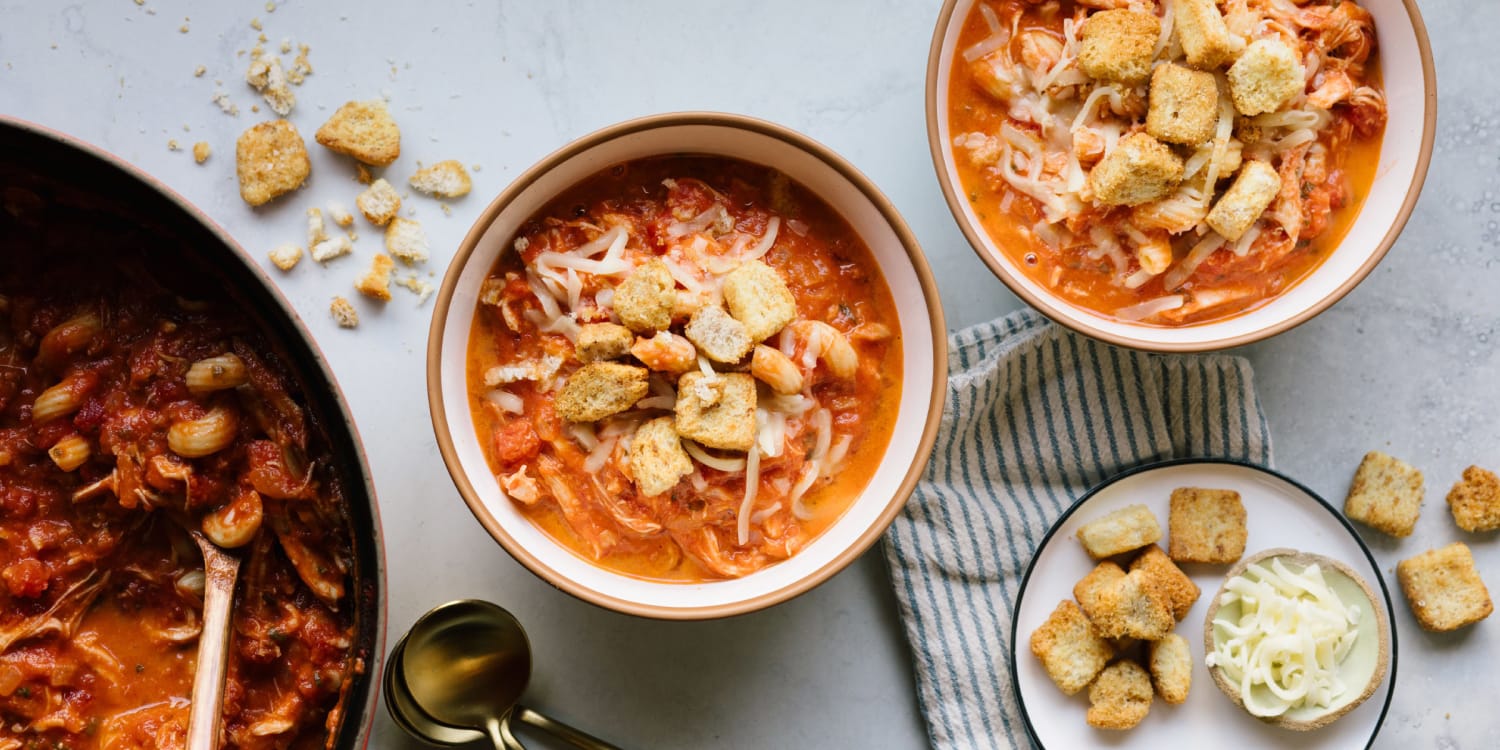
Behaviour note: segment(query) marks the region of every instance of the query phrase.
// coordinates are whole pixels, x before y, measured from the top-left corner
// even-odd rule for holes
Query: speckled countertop
[[[631,116],[681,109],[719,109],[757,115],[800,129],[844,154],[885,189],[915,230],[936,271],[951,326],[966,326],[1019,306],[968,249],[942,201],[928,157],[922,107],[926,53],[938,3],[883,0],[728,2],[287,2],[271,12],[264,1],[106,0],[78,3],[0,0],[0,112],[50,126],[105,147],[151,172],[208,212],[263,263],[269,247],[303,237],[302,210],[337,199],[350,206],[357,191],[348,167],[315,146],[309,188],[258,211],[237,198],[232,162],[234,137],[266,114],[248,111],[256,99],[242,81],[258,17],[273,47],[285,38],[310,44],[315,74],[296,90],[300,103],[291,118],[307,137],[344,100],[386,95],[403,130],[403,157],[388,173],[404,180],[417,162],[454,158],[479,166],[473,195],[452,203],[450,217],[433,200],[411,199],[432,237],[436,275],[484,203],[521,170],[568,139]],[[538,668],[528,700],[629,747],[918,747],[925,739],[883,563],[874,552],[817,590],[770,611],[722,622],[672,625],[616,615],[578,602],[535,579],[490,541],[460,502],[435,450],[426,409],[423,357],[430,308],[401,291],[384,312],[360,304],[364,322],[355,333],[337,329],[325,311],[331,294],[344,293],[378,246],[378,233],[363,230],[353,259],[303,266],[278,281],[322,345],[352,405],[373,465],[388,539],[392,630],[398,633],[426,608],[451,598],[479,595],[511,607],[533,632]],[[1241,352],[1254,362],[1280,468],[1330,498],[1341,498],[1360,455],[1379,447],[1424,468],[1429,498],[1414,537],[1399,541],[1366,535],[1392,582],[1400,558],[1460,537],[1471,545],[1492,586],[1500,586],[1500,538],[1458,533],[1441,497],[1470,462],[1500,469],[1500,270],[1500,102],[1495,81],[1500,5],[1492,0],[1425,2],[1440,86],[1439,137],[1425,191],[1398,245],[1373,276],[1337,306],[1301,328]],[[1397,604],[1401,656],[1396,698],[1377,748],[1500,748],[1493,693],[1500,684],[1500,622],[1493,619],[1455,635],[1429,635]],[[372,747],[417,747],[380,716]],[[209,101],[219,88],[242,110],[231,118]],[[200,167],[187,150],[201,139],[216,153]]]

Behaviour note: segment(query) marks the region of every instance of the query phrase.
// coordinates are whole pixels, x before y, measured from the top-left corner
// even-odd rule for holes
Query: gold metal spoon
[[[401,666],[406,640],[404,635],[395,645],[386,663],[383,679],[384,696],[388,712],[395,724],[413,737],[433,745],[444,746],[463,745],[486,739],[486,733],[475,730],[448,726],[433,719],[414,704],[404,681]],[[517,750],[519,744],[509,750]]]
[[[201,550],[204,561],[205,582],[203,616],[199,639],[194,680],[192,688],[187,740],[187,750],[218,750],[220,745],[222,708],[227,670],[227,656],[231,627],[230,621],[234,592],[240,564],[239,558],[221,549],[196,529],[189,532]]]

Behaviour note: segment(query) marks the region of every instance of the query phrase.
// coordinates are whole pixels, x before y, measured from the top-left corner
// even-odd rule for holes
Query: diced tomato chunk
[[[523,421],[514,421],[495,431],[496,457],[503,463],[514,463],[533,458],[539,453],[540,439],[530,423]]]
[[[48,573],[45,565],[35,558],[27,558],[14,563],[0,572],[0,579],[3,579],[11,595],[20,598],[34,598],[39,596],[48,588]]]

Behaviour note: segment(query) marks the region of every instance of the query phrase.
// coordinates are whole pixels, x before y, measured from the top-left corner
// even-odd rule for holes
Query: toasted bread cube
[[[1143,571],[1134,570],[1100,588],[1095,594],[1095,610],[1086,612],[1101,636],[1109,638],[1129,637],[1148,641],[1160,639],[1172,630],[1175,622],[1166,592],[1156,587]]]
[[[318,143],[335,152],[351,156],[363,163],[375,166],[387,166],[400,156],[400,132],[382,99],[360,102],[346,102],[316,132],[315,139]]]
[[[1090,78],[1134,85],[1144,82],[1151,74],[1152,54],[1161,32],[1160,20],[1153,14],[1132,10],[1114,9],[1095,12],[1086,19],[1079,30],[1080,45],[1077,60],[1077,68]]]
[[[1229,242],[1237,241],[1257,220],[1280,192],[1281,180],[1277,170],[1266,162],[1258,159],[1252,159],[1243,163],[1241,170],[1230,188],[1223,193],[1207,216],[1206,223]]]
[[[1249,116],[1278,111],[1288,101],[1305,88],[1305,72],[1297,53],[1281,41],[1274,39],[1259,39],[1249,45],[1227,72],[1231,97],[1238,113]]]
[[[337,226],[347,229],[353,224],[354,218],[343,203],[335,201],[328,202],[326,214],[331,218]]]
[[[311,166],[303,140],[294,125],[284,119],[256,124],[241,134],[236,143],[236,170],[242,199],[251,206],[260,206],[282,195],[300,188],[310,174]]]
[[[796,300],[781,277],[772,267],[756,259],[745,264],[727,274],[721,284],[725,302],[731,315],[744,324],[752,342],[760,342],[779,332],[797,316]]]
[[[1494,473],[1477,466],[1470,466],[1463,473],[1462,480],[1454,485],[1446,497],[1455,521],[1460,528],[1470,532],[1489,531],[1500,528],[1500,479]]]
[[[669,491],[683,478],[694,471],[692,461],[682,446],[671,417],[661,417],[645,422],[636,430],[630,442],[629,462],[636,485],[641,494],[649,496],[659,495]]]
[[[1471,551],[1464,543],[1456,542],[1441,548],[1430,550],[1397,564],[1398,577],[1413,614],[1423,629],[1440,632],[1456,630],[1484,619],[1492,613],[1493,605],[1486,588],[1477,571]]]
[[[1172,561],[1222,564],[1236,562],[1243,554],[1247,540],[1246,513],[1238,493],[1231,490],[1192,488],[1178,488],[1173,491],[1170,499],[1169,522],[1169,553]]]
[[[1424,480],[1422,472],[1411,465],[1378,451],[1371,451],[1365,456],[1357,470],[1345,501],[1344,512],[1346,516],[1393,536],[1404,537],[1411,534],[1418,519],[1424,496]]]
[[[615,288],[612,303],[614,311],[624,325],[637,333],[647,333],[665,329],[670,325],[672,312],[677,300],[675,282],[666,263],[658,257],[639,266],[621,283]]]
[[[1217,83],[1213,74],[1170,63],[1156,66],[1151,75],[1146,129],[1147,133],[1163,142],[1194,146],[1204,143],[1213,137],[1219,114]]]
[[[1175,620],[1180,622],[1185,618],[1200,595],[1200,589],[1170,558],[1158,545],[1151,545],[1129,565],[1131,571],[1139,570],[1151,585],[1164,593]]]
[[[634,338],[633,334],[623,326],[611,323],[591,323],[580,326],[575,347],[575,356],[580,362],[587,363],[616,359],[629,354]]]
[[[197,164],[203,164],[210,158],[212,151],[210,144],[204,141],[200,141],[193,144],[192,149],[192,154],[194,159]]]
[[[391,258],[383,254],[378,254],[373,258],[370,270],[355,283],[356,290],[365,295],[382,302],[388,302],[391,298],[390,288],[391,272],[394,267],[394,263]]]
[[[735,364],[742,360],[749,351],[753,343],[745,325],[716,305],[705,305],[694,312],[684,331],[685,336],[696,346],[697,350],[713,361],[724,364]]]
[[[1212,70],[1229,63],[1245,49],[1245,40],[1230,32],[1217,6],[1216,0],[1174,0],[1176,33],[1190,65],[1201,70]]]
[[[386,227],[384,235],[384,243],[388,253],[408,265],[426,261],[428,257],[428,241],[424,230],[417,220],[398,217],[391,220]]]
[[[348,236],[340,235],[329,238],[310,246],[310,254],[314,260],[320,263],[325,263],[336,258],[351,254],[353,247],[352,242]]]
[[[1102,611],[1100,604],[1103,592],[1117,585],[1120,580],[1126,578],[1126,571],[1113,561],[1102,561],[1074,586],[1073,593],[1076,600],[1085,614],[1092,618]]]
[[[723,373],[710,376],[700,372],[687,372],[679,379],[678,394],[674,413],[676,430],[682,437],[712,448],[737,451],[748,451],[755,441],[755,412],[757,395],[753,377],[743,373]]]
[[[376,180],[356,197],[356,206],[369,222],[377,226],[385,226],[397,216],[402,202],[400,196],[383,177]]]
[[[1166,146],[1145,132],[1137,132],[1120,139],[1113,150],[1106,154],[1090,172],[1089,183],[1098,202],[1105,205],[1122,205],[1133,206],[1164,198],[1175,190],[1182,178],[1184,166],[1182,160]]]
[[[468,172],[462,164],[455,160],[445,160],[419,170],[409,178],[409,183],[412,188],[427,194],[444,198],[456,198],[464,196],[470,192],[472,185]]]
[[[1133,661],[1122,659],[1107,666],[1089,688],[1088,694],[1090,706],[1086,714],[1086,720],[1089,725],[1101,729],[1124,730],[1135,727],[1148,715],[1153,696],[1152,684],[1148,673]]]
[[[585,365],[570,375],[554,401],[559,416],[570,422],[594,422],[628,409],[648,393],[648,371],[644,368],[616,363],[595,362]]]
[[[1040,627],[1030,635],[1030,650],[1041,662],[1045,671],[1063,693],[1073,695],[1089,685],[1106,665],[1113,654],[1110,646],[1095,630],[1078,606],[1070,600],[1063,600]]]
[[[1189,645],[1185,638],[1172,632],[1162,639],[1151,643],[1149,647],[1149,669],[1158,694],[1169,704],[1177,705],[1185,702],[1190,690],[1193,664]]]
[[[1134,550],[1159,541],[1161,537],[1161,529],[1155,517],[1145,505],[1134,504],[1120,509],[1084,524],[1076,534],[1090,556],[1099,559]]]
[[[300,261],[304,252],[301,247],[293,243],[284,243],[272,249],[268,254],[271,261],[277,268],[284,272],[290,272]]]
[[[307,208],[308,246],[313,247],[329,238],[326,228],[322,210],[316,207]]]
[[[356,310],[346,298],[337,296],[332,299],[330,306],[330,314],[338,325],[343,328],[355,328],[359,323],[359,318]]]

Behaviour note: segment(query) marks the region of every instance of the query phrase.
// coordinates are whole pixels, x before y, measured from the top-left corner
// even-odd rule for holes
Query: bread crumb
[[[271,0],[267,1],[265,6],[266,12],[271,13],[275,12],[277,6],[275,2]]]
[[[330,312],[334,320],[340,327],[352,329],[358,326],[359,320],[357,312],[347,299],[337,296],[332,299],[330,306]]]
[[[261,93],[268,105],[278,114],[284,116],[290,113],[296,102],[295,96],[289,87],[287,77],[278,58],[261,51],[253,57],[246,74],[246,82]]]
[[[346,236],[340,235],[324,240],[311,248],[310,253],[313,259],[321,263],[325,263],[336,258],[349,254],[353,248],[352,241]]]
[[[371,184],[374,178],[367,166],[360,162],[356,162],[356,169],[355,178],[358,183],[366,185]]]
[[[233,116],[237,116],[239,112],[238,106],[231,101],[226,93],[222,91],[216,91],[210,100],[219,107],[223,113]]]
[[[304,252],[301,247],[293,243],[285,243],[272,249],[268,255],[272,263],[283,272],[290,272],[300,261]]]
[[[252,105],[250,110],[254,113],[259,113],[260,109],[258,105]]]
[[[258,31],[264,30],[262,23],[258,17],[256,17],[251,20],[249,25],[254,29]]]
[[[441,208],[445,216],[452,216],[452,210],[450,205],[446,203],[442,203]]]
[[[394,264],[390,257],[383,254],[377,254],[373,259],[371,269],[355,283],[356,290],[369,297],[387,303],[391,298],[390,289],[391,274]]]
[[[180,147],[178,143],[175,139],[169,139],[167,146],[168,150],[174,152],[180,150]]]
[[[386,227],[384,240],[386,249],[390,254],[408,265],[426,261],[429,257],[427,237],[420,223],[414,219],[394,218]]]
[[[211,155],[211,148],[207,142],[199,141],[194,144],[192,148],[193,157],[196,163],[203,164]]]
[[[429,283],[413,275],[407,275],[399,278],[395,282],[397,285],[407,289],[418,296],[419,307],[423,303],[434,293],[434,287]]]
[[[329,239],[321,209],[313,207],[307,209],[308,246],[313,247]]]
[[[334,222],[338,226],[346,229],[352,225],[354,218],[348,209],[341,203],[337,201],[332,201],[328,203],[327,214]]]
[[[287,73],[288,80],[297,85],[301,85],[306,77],[313,74],[313,68],[308,60],[310,48],[306,43],[299,46],[299,51]]]
[[[280,44],[279,49],[282,54],[286,54],[290,53],[293,47],[290,38],[284,38]]]
[[[416,190],[436,197],[455,198],[468,194],[472,186],[471,181],[463,165],[455,160],[444,160],[426,168],[420,169],[408,179],[409,185]]]
[[[398,214],[401,204],[401,197],[387,181],[382,178],[376,180],[356,198],[356,206],[369,222],[378,226],[384,226],[390,223]]]
[[[179,32],[183,34],[189,33],[189,24],[184,24],[179,27]],[[55,49],[57,45],[53,43],[53,48]]]
[[[198,65],[194,71],[194,77],[202,77],[206,72],[206,67],[203,65]]]
[[[471,171],[476,172],[481,171],[482,167],[480,164],[476,163],[471,166]]]

